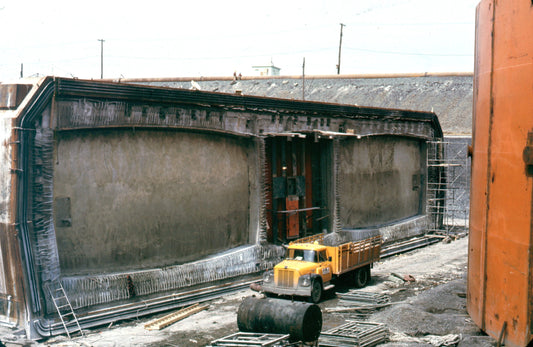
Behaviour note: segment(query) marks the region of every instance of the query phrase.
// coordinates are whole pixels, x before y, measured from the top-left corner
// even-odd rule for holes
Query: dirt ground
[[[467,237],[448,243],[442,242],[400,255],[387,258],[375,264],[372,274],[372,282],[362,290],[390,294],[392,304],[364,318],[369,321],[384,323],[391,333],[389,341],[381,346],[495,346],[495,341],[482,333],[471,320],[466,311],[466,303]],[[85,337],[74,337],[71,341],[62,335],[45,341],[39,345],[58,347],[63,346],[92,346],[96,347],[127,346],[204,346],[216,339],[237,332],[237,310],[243,298],[252,295],[262,295],[250,290],[245,290],[208,303],[209,308],[159,331],[149,331],[144,329],[144,324],[165,314],[141,318],[86,331]],[[350,313],[333,313],[326,310],[337,307],[338,301],[337,293],[347,292],[350,288],[340,283],[334,290],[326,293],[323,301],[319,304],[323,313],[323,331],[337,326],[355,317]],[[410,275],[415,278],[415,282],[405,282],[391,274]]]

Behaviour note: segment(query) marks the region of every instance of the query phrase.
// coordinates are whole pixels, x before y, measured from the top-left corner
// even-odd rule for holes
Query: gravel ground
[[[391,333],[390,341],[381,345],[389,347],[396,346],[496,346],[495,341],[481,332],[471,320],[466,311],[466,301],[467,237],[448,243],[442,242],[414,251],[385,259],[375,264],[372,274],[372,282],[362,290],[389,294],[392,302],[390,306],[365,317],[368,321],[384,323]],[[252,295],[261,295],[250,290],[244,290],[209,303],[209,308],[160,331],[146,331],[143,325],[153,319],[163,316],[163,314],[119,323],[87,331],[85,338],[77,337],[70,340],[62,336],[56,337],[35,345],[54,346],[93,346],[97,347],[112,346],[205,346],[215,339],[237,332],[237,310],[243,298]],[[333,313],[325,311],[338,307],[338,299],[336,293],[346,292],[351,289],[346,283],[339,283],[335,289],[325,294],[324,300],[319,304],[323,312],[323,331],[337,326],[354,317],[352,313]],[[393,275],[410,275],[415,278],[415,282],[404,282]]]

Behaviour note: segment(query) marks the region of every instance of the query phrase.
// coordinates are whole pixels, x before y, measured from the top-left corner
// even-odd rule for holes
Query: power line
[[[473,57],[473,54],[465,54],[433,53],[407,52],[391,51],[387,51],[375,50],[359,48],[351,48],[349,47],[345,49],[347,49],[353,51],[357,51],[375,53],[383,54],[398,55],[424,56],[440,56],[461,57],[461,56],[468,57]]]
[[[475,25],[474,21],[469,22],[427,22],[411,23],[407,22],[403,23],[381,22],[358,22],[348,23],[352,26],[364,26],[377,27],[381,26],[410,27],[426,26],[430,27],[439,26],[447,26],[470,25]]]

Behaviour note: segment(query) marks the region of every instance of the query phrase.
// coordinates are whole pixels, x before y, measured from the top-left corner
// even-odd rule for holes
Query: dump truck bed
[[[332,270],[333,274],[338,275],[354,270],[356,268],[371,264],[380,259],[381,245],[381,237],[380,235],[358,241],[348,242],[335,246],[326,246],[328,255],[332,257]],[[295,244],[314,243],[323,244],[324,240],[324,234],[319,234],[296,240],[290,243],[291,245]]]

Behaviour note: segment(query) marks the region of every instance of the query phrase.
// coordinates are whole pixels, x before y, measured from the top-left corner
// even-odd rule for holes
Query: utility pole
[[[101,46],[101,79],[103,79],[103,44],[105,40],[103,39],[98,39],[99,42],[100,40]]]
[[[340,38],[338,54],[337,75],[338,74],[340,74],[341,58],[341,48],[342,44],[343,28],[346,25],[342,23],[340,23]]]
[[[302,100],[305,100],[305,57],[303,58],[302,73]]]

